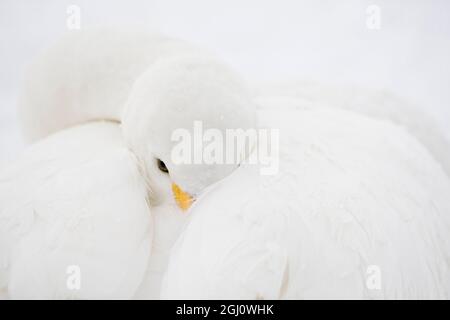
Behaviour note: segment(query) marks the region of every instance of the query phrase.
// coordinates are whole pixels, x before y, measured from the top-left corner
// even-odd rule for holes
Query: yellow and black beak
[[[194,200],[194,198],[190,195],[182,190],[177,184],[173,183],[172,184],[172,190],[174,197],[175,201],[180,208],[181,210],[186,211],[192,204]]]

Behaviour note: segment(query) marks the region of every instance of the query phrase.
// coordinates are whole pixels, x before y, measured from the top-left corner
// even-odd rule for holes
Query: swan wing
[[[270,176],[263,176],[255,165],[247,164],[212,188],[193,206],[191,219],[172,252],[162,291],[163,298],[305,298],[448,298],[450,290],[449,258],[450,244],[448,236],[450,229],[450,181],[440,165],[420,143],[405,130],[387,121],[371,119],[354,113],[335,109],[292,110],[284,113],[274,108],[260,114],[261,125],[279,129],[279,172]]]
[[[92,123],[57,133],[30,147],[17,162],[3,171],[0,176],[0,224],[1,232],[0,253],[2,286],[7,287],[8,295],[13,298],[128,298],[133,295],[143,275],[150,252],[151,238],[151,219],[146,200],[146,189],[133,156],[123,145],[118,125],[110,123]]]

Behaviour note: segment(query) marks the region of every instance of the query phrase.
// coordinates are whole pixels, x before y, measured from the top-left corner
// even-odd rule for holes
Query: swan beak
[[[179,186],[174,183],[172,183],[172,190],[174,197],[175,201],[182,211],[186,211],[190,207],[194,200],[192,196],[182,190]]]

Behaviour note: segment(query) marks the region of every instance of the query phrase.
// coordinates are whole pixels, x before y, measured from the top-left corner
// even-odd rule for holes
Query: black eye
[[[169,172],[164,162],[159,159],[157,159],[157,163],[159,170],[160,170],[165,173],[168,173]]]

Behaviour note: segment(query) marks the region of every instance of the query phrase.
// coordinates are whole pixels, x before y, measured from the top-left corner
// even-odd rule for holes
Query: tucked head
[[[151,67],[139,78],[135,84],[124,112],[122,124],[125,138],[129,146],[142,162],[149,185],[151,200],[155,205],[175,200],[182,209],[188,208],[191,197],[195,199],[206,187],[230,174],[240,163],[212,163],[196,157],[208,147],[208,137],[201,134],[208,130],[216,135],[225,136],[228,129],[245,129],[254,128],[256,124],[256,112],[255,107],[242,83],[228,67],[210,58],[191,56],[163,59]],[[179,152],[185,153],[188,148],[192,153],[183,155],[185,160],[189,158],[193,161],[180,163]],[[180,151],[180,143],[188,147]]]

